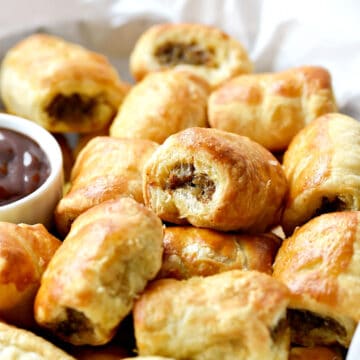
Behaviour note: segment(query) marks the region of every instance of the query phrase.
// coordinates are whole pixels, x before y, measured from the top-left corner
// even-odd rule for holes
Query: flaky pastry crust
[[[252,74],[244,76],[239,76],[227,82],[211,94],[209,100],[208,115],[210,126],[223,130],[232,132],[247,136],[272,151],[280,151],[285,150],[295,135],[306,125],[318,117],[324,114],[337,111],[337,107],[332,87],[330,73],[324,68],[312,66],[304,66],[276,73]]]
[[[188,226],[173,226],[165,228],[163,243],[164,249],[162,266],[156,278],[167,278],[186,279],[195,276],[207,276],[234,269],[247,270],[256,270],[270,274],[272,273],[272,265],[277,251],[281,243],[281,239],[272,234],[266,234],[248,235],[236,233],[226,233],[204,228],[199,228]]]
[[[144,79],[133,87],[124,101],[110,128],[110,135],[116,137],[149,139],[158,143],[162,143],[170,135],[190,127],[204,127],[208,126],[207,119],[207,102],[209,91],[208,85],[200,78],[189,72],[181,71],[173,71],[169,70],[150,74]]]
[[[200,360],[215,359],[242,359],[246,360],[265,359],[288,359],[289,333],[286,323],[286,309],[288,302],[288,291],[285,286],[266,274],[254,271],[233,270],[206,277],[196,277],[186,280],[163,279],[152,282],[136,303],[133,310],[135,333],[139,355],[150,355],[171,356],[178,359]]]
[[[103,345],[111,340],[119,324],[131,311],[133,301],[144,288],[149,280],[154,278],[161,266],[163,229],[161,221],[152,211],[130,198],[125,197],[115,200],[110,200],[93,207],[82,214],[75,220],[68,235],[50,262],[42,278],[41,285],[35,300],[35,317],[38,323],[53,332],[59,337],[75,345]]]
[[[75,359],[51,343],[29,331],[22,329],[0,322],[0,358],[8,360],[50,360],[48,359],[57,360],[75,360]]]
[[[279,222],[287,189],[287,183],[280,164],[273,155],[260,145],[245,137],[211,128],[190,128],[171,136],[155,151],[145,165],[143,172],[143,192],[145,204],[150,207],[165,221],[177,224],[191,224],[198,227],[204,227],[220,230],[241,230],[260,233]]]
[[[104,201],[117,198],[123,196],[130,196],[139,202],[143,202],[142,183],[142,171],[145,163],[155,150],[158,145],[152,141],[140,139],[118,139],[107,136],[98,136],[89,141],[79,154],[72,169],[69,187],[67,192],[59,202],[55,210],[55,221],[58,232],[63,236],[67,234],[73,221],[82,213],[93,206],[99,204]]]
[[[282,220],[283,229],[287,235],[291,234],[295,227],[303,224],[310,219],[319,214],[335,211],[350,210],[360,210],[360,123],[351,117],[336,113],[320,116],[298,133],[285,153],[283,163],[283,168],[289,183],[289,194]]]
[[[22,224],[18,225],[5,222],[0,222],[0,318],[17,325],[22,326],[30,326],[33,322],[33,313],[32,309],[35,295],[40,285],[40,280],[45,269],[61,242],[49,233],[45,227],[41,224],[31,225]]]
[[[34,121],[52,132],[92,132],[105,127],[112,120],[130,86],[121,81],[115,69],[105,57],[97,53],[92,52],[76,44],[70,43],[60,38],[45,34],[34,34],[21,41],[8,51],[2,63],[0,73],[0,90],[2,99],[7,111]]]
[[[287,285],[291,292],[290,308],[294,310],[289,320],[294,319],[294,330],[293,338],[296,342],[308,346],[339,343],[348,348],[355,328],[355,321],[359,321],[360,317],[359,305],[360,297],[360,269],[359,265],[360,253],[360,211],[344,211],[318,216],[297,229],[291,237],[284,241],[278,252],[274,266],[273,276]],[[324,320],[314,321],[315,315]]]

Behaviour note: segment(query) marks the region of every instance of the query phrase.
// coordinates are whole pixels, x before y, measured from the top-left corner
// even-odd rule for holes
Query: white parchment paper
[[[142,32],[152,25],[159,22],[197,22],[217,26],[243,43],[255,65],[255,72],[276,71],[302,65],[320,65],[326,67],[332,75],[334,89],[340,111],[360,120],[360,0],[303,0],[299,1],[281,0],[107,0],[11,0],[0,0],[0,59],[9,48],[26,35],[36,31],[43,31],[61,36],[68,40],[77,42],[91,49],[105,54],[118,69],[123,79],[132,81],[128,68],[128,57],[136,40]],[[358,330],[348,354],[347,360],[360,360],[360,330]]]

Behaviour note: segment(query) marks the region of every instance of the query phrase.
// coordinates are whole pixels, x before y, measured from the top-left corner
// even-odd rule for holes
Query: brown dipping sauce
[[[22,198],[34,191],[43,184],[50,174],[50,164],[45,154],[38,144],[25,135],[9,129],[0,128],[0,205],[5,205]]]

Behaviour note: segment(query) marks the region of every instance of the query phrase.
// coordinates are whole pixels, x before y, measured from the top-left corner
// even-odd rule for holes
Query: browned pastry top
[[[313,217],[327,212],[347,210],[360,210],[360,123],[353,118],[339,113],[332,113],[321,116],[309,124],[296,135],[284,155],[283,168],[289,183],[289,194],[283,216],[282,223],[285,232],[290,235],[295,227],[303,224]]]
[[[316,217],[295,231],[291,237],[285,240],[280,248],[275,261],[273,276],[285,283],[292,292],[291,307],[302,308],[325,314],[344,315],[356,320],[360,319],[360,314],[358,303],[360,296],[360,268],[358,259],[360,255],[360,238],[359,227],[360,211],[345,211],[326,214]]]
[[[308,66],[303,66],[279,72],[251,74],[239,76],[228,81],[210,95],[208,109],[209,123],[213,127],[247,136],[261,144],[271,151],[280,151],[285,150],[295,135],[305,126],[320,115],[336,111],[337,109],[329,72],[322,67]]]
[[[166,228],[163,241],[164,249],[162,267],[157,277],[171,277],[179,279],[183,279],[195,276],[207,276],[232,269],[257,270],[271,274],[273,260],[281,242],[280,238],[272,234],[247,235],[236,233],[226,233],[204,228],[171,226]]]
[[[136,340],[140,355],[153,355],[170,356],[181,359],[199,359],[210,360],[215,358],[220,359],[259,359],[287,360],[288,354],[289,340],[285,318],[288,301],[288,289],[282,284],[266,274],[254,271],[231,270],[223,273],[205,277],[196,277],[186,280],[163,279],[152,282],[136,303],[134,309],[134,323]]]

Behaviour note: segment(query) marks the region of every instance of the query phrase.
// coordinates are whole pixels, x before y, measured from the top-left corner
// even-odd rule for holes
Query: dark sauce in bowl
[[[9,129],[0,128],[0,206],[9,204],[26,196],[34,191],[42,185],[48,177],[50,173],[50,165],[46,155],[37,143],[25,135]]]

